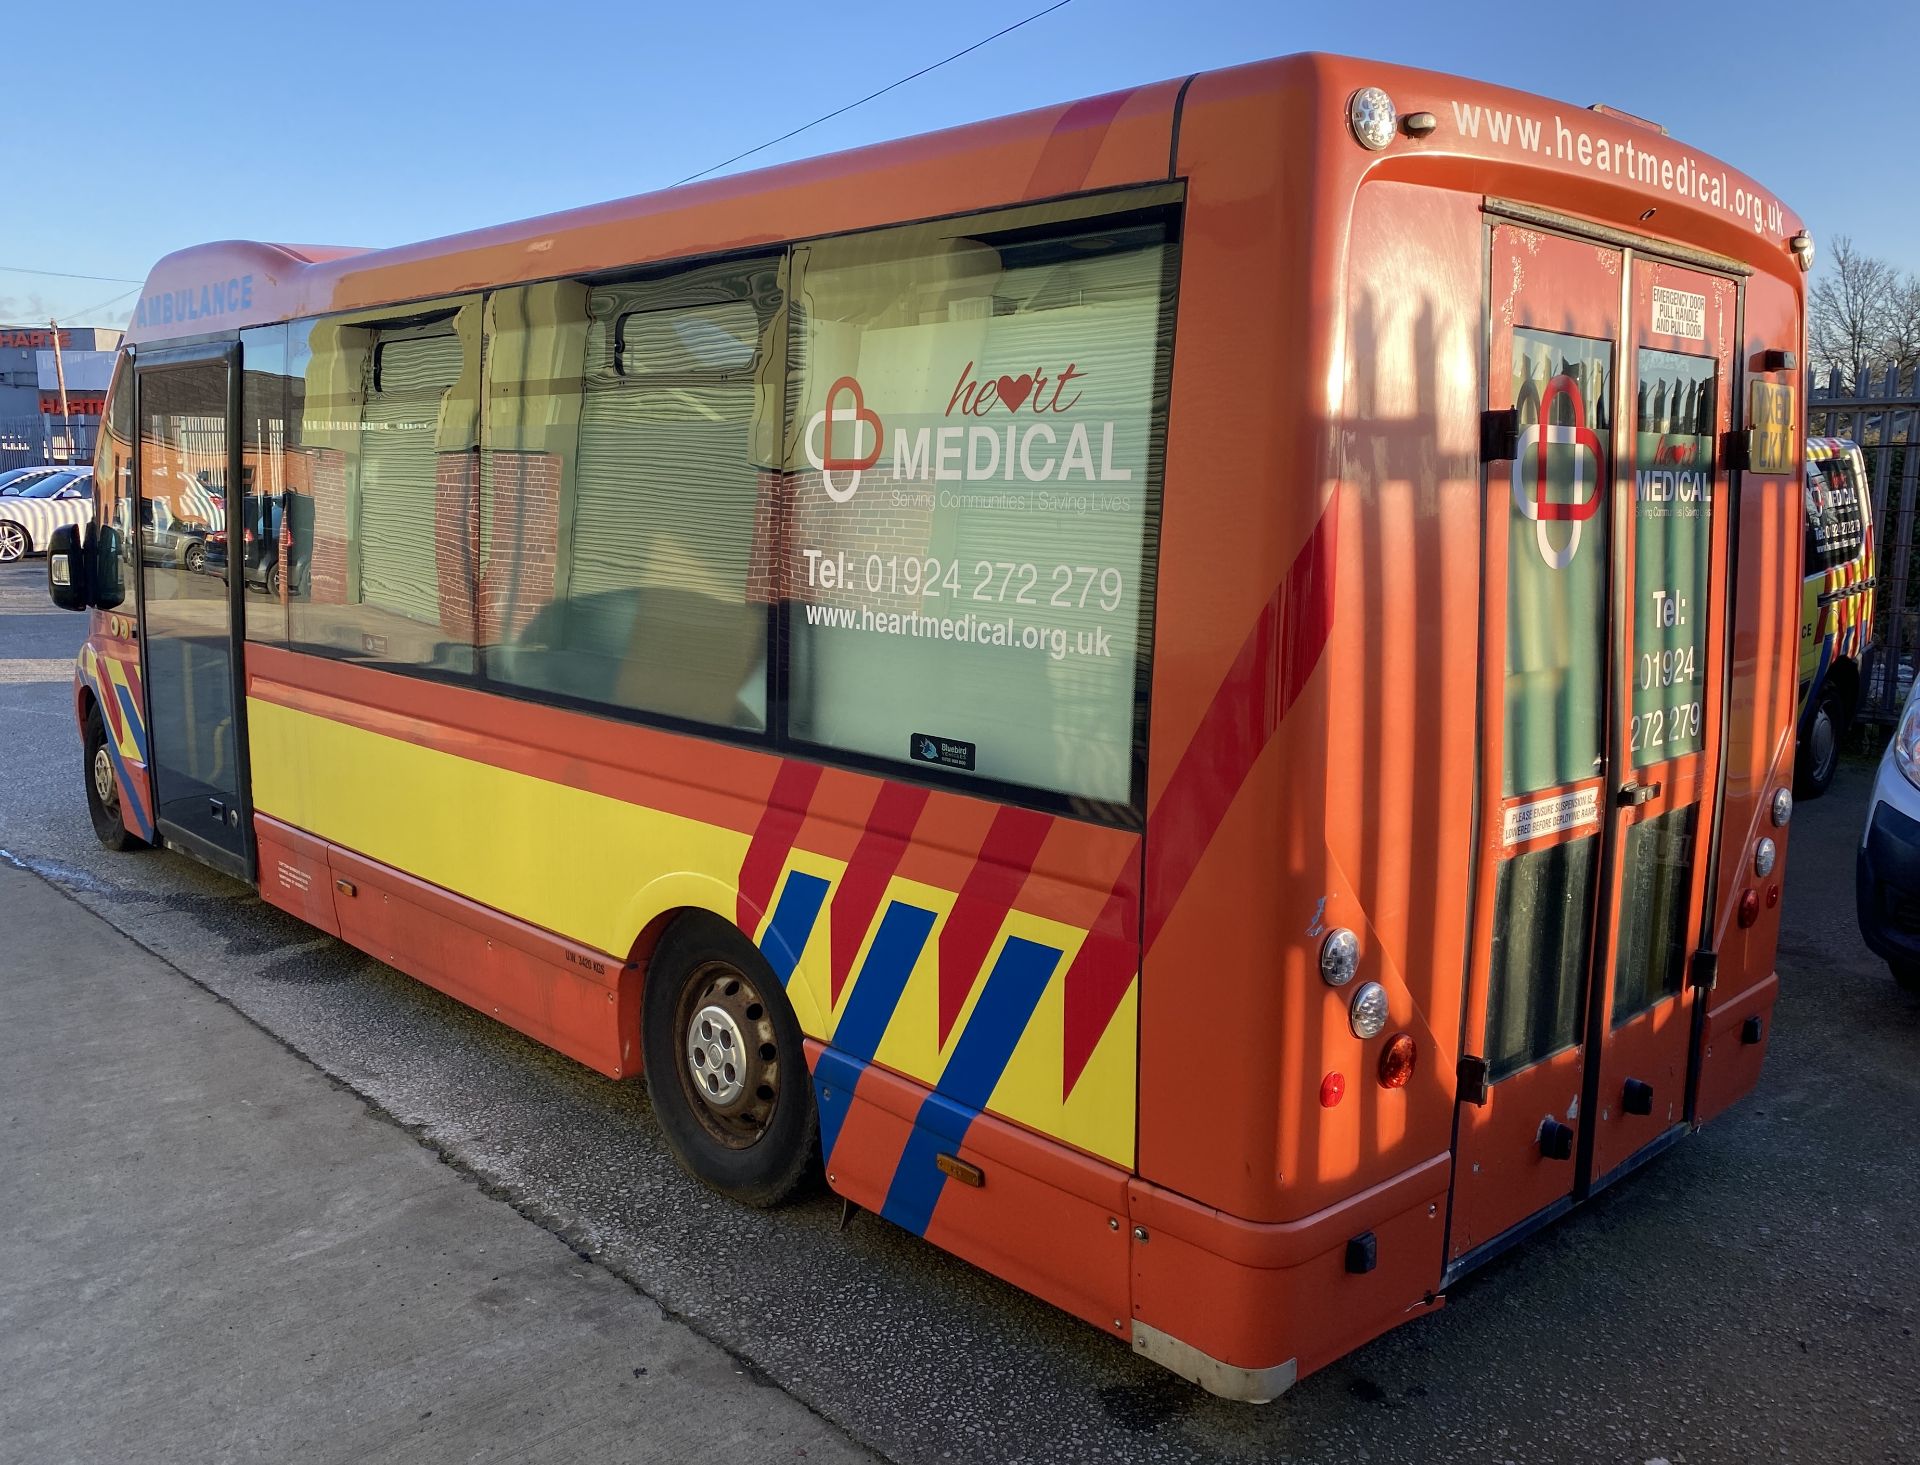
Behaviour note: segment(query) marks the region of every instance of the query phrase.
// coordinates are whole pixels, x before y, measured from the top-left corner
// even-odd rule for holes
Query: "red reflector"
[[[1776,906],[1780,898],[1780,887],[1776,884],[1768,887],[1765,899],[1767,907],[1772,908]]]
[[[1417,1053],[1415,1041],[1410,1034],[1402,1032],[1394,1035],[1381,1053],[1379,1064],[1379,1082],[1386,1088],[1400,1088],[1408,1083],[1415,1069]]]
[[[1331,1108],[1339,1104],[1344,1096],[1346,1085],[1344,1075],[1338,1072],[1329,1072],[1323,1079],[1320,1089],[1320,1102],[1323,1107]]]
[[[1749,888],[1742,895],[1739,903],[1737,917],[1739,925],[1744,928],[1750,927],[1757,921],[1760,911],[1760,902],[1757,892]]]

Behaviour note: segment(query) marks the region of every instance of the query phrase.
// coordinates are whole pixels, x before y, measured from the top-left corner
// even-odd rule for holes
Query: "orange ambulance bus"
[[[1768,1034],[1793,752],[1803,404],[1795,396],[1809,236],[1763,187],[1634,118],[1395,66],[1310,55],[1167,81],[979,125],[378,252],[224,241],[170,255],[154,269],[127,337],[97,460],[97,522],[49,558],[55,600],[95,612],[74,683],[93,821],[108,844],[163,843],[256,884],[265,899],[619,1080],[647,1074],[665,1140],[692,1175],[750,1203],[776,1202],[818,1166],[833,1191],[1055,1303],[1211,1391],[1257,1401],[1442,1300],[1452,1281],[1717,1114],[1755,1084]],[[141,560],[142,506],[193,492],[227,504],[225,552],[192,569]]]

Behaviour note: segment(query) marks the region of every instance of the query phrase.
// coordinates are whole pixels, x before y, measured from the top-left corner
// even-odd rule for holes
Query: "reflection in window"
[[[489,303],[490,396],[481,473],[481,614],[488,677],[532,689],[742,730],[765,730],[769,597],[752,573],[763,480],[778,443],[777,354],[764,345],[781,321],[777,262],[758,261],[697,268],[663,279],[599,285],[562,281],[499,293]]]
[[[1865,537],[1862,484],[1854,460],[1852,449],[1821,460],[1809,456],[1806,462],[1805,569],[1810,575],[1850,562],[1861,553]]]
[[[1598,837],[1588,836],[1515,856],[1499,864],[1489,983],[1486,1047],[1490,1076],[1496,1081],[1573,1045],[1578,1040],[1589,948],[1589,925]]]
[[[471,529],[480,352],[478,303],[452,303],[400,317],[337,317],[294,324],[286,347],[287,427],[276,451],[269,426],[258,481],[270,491],[254,494],[249,509],[257,537],[247,576],[272,602],[287,601],[292,642],[338,655],[471,672],[475,568]]]
[[[1136,702],[1146,657],[1175,245],[1161,222],[984,232],[976,218],[818,242],[795,250],[787,435],[786,534],[780,557],[789,613],[789,728],[795,739],[898,763],[918,763],[1070,795],[1106,807],[1133,799]]]

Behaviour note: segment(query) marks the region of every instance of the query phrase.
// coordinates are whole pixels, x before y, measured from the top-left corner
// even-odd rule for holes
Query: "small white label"
[[[1502,845],[1510,846],[1579,827],[1599,824],[1599,788],[1590,787],[1570,793],[1555,795],[1528,803],[1511,806],[1503,812]]]
[[[310,889],[311,879],[309,874],[285,862],[276,862],[276,872],[283,887],[305,892]]]
[[[1652,292],[1653,314],[1653,330],[1657,334],[1699,341],[1705,340],[1704,319],[1707,296],[1655,286]]]

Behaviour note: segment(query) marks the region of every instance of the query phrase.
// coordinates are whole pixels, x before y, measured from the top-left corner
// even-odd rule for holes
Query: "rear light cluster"
[[[1355,1037],[1365,1042],[1377,1037],[1386,1029],[1390,1015],[1389,995],[1383,984],[1373,980],[1357,986],[1348,1002],[1348,1024]],[[1340,927],[1327,935],[1318,958],[1323,979],[1335,989],[1346,987],[1358,973],[1359,943],[1356,933]],[[1405,1087],[1415,1070],[1418,1047],[1412,1035],[1401,1031],[1390,1038],[1380,1053],[1377,1073],[1381,1086],[1391,1089]],[[1318,1098],[1323,1107],[1331,1108],[1340,1103],[1346,1091],[1346,1075],[1333,1070],[1323,1077]]]

